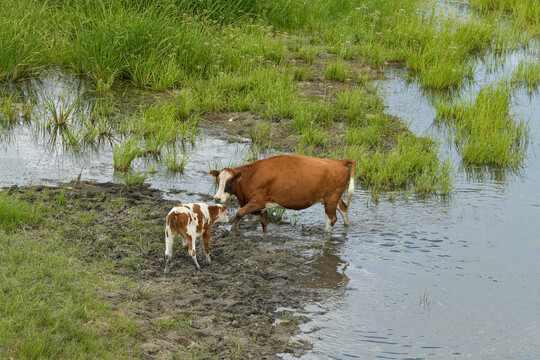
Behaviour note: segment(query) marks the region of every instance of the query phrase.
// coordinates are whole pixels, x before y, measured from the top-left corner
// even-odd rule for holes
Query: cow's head
[[[221,170],[211,170],[208,174],[212,175],[218,184],[218,190],[214,198],[216,202],[224,202],[228,200],[231,194],[235,194],[234,190],[235,184],[241,177],[242,174],[240,170],[225,168]]]

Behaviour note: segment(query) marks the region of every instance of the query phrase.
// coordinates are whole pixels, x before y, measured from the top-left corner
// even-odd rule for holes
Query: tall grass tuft
[[[526,147],[528,141],[529,127],[524,120],[515,121],[510,112],[511,99],[513,88],[507,81],[501,81],[481,88],[476,98],[448,102],[442,101],[436,106],[438,118],[450,124],[454,132],[458,151],[466,163],[475,164],[493,164],[501,166],[515,166],[521,164],[525,157]]]
[[[190,156],[187,152],[183,151],[180,156],[179,153],[173,146],[173,148],[169,148],[164,157],[163,161],[167,168],[172,171],[182,173],[189,162]]]
[[[511,80],[512,84],[523,85],[527,87],[530,94],[537,88],[540,81],[540,62],[536,61],[521,61],[516,69],[511,76]]]
[[[131,167],[131,163],[138,157],[142,155],[142,150],[140,146],[139,141],[137,138],[132,137],[119,144],[113,148],[113,154],[114,166],[115,170],[124,172],[129,170]]]

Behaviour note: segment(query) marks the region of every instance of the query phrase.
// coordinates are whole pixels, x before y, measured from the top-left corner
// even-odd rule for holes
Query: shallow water
[[[408,82],[404,70],[387,71],[388,79],[380,84],[386,95],[387,113],[398,117],[411,124],[410,128],[417,134],[428,134],[442,143],[441,155],[454,163],[454,191],[449,198],[402,198],[394,201],[384,200],[374,205],[368,201],[370,194],[364,190],[357,190],[351,206],[351,225],[345,235],[339,234],[340,224],[331,238],[340,240],[328,244],[345,264],[334,269],[347,278],[345,295],[313,305],[314,320],[303,326],[304,338],[314,343],[314,349],[302,358],[309,359],[370,359],[374,358],[393,359],[536,359],[540,358],[540,205],[540,142],[539,125],[540,95],[530,95],[524,90],[517,91],[513,99],[512,113],[528,120],[531,127],[531,137],[526,160],[522,168],[511,170],[496,169],[485,166],[467,167],[460,164],[459,156],[440,128],[434,125],[436,112],[430,100],[435,95],[426,93],[414,82]],[[525,51],[516,51],[508,56],[504,67],[494,72],[479,65],[475,77],[477,83],[463,90],[464,94],[473,93],[482,85],[506,76],[527,55]]]
[[[320,275],[303,277],[305,286],[329,289],[328,299],[319,303],[307,303],[305,311],[313,320],[301,326],[304,331],[301,337],[312,342],[315,347],[302,357],[308,359],[386,358],[390,359],[427,358],[540,359],[540,244],[538,235],[540,215],[540,140],[539,127],[540,95],[529,96],[524,90],[516,93],[512,110],[530,121],[532,135],[525,165],[516,171],[461,166],[457,154],[440,129],[434,125],[435,111],[430,98],[415,82],[409,83],[402,70],[390,70],[381,86],[386,94],[387,112],[411,123],[411,130],[418,134],[428,134],[442,142],[441,156],[454,162],[455,191],[448,198],[402,196],[393,201],[384,198],[377,204],[371,203],[369,191],[358,185],[351,206],[351,226],[347,229],[339,219],[330,239],[325,239],[323,233],[303,230],[324,227],[324,212],[321,204],[300,212],[288,212],[286,218],[295,225],[269,225],[269,231],[281,231],[298,239],[298,251],[303,253]],[[80,173],[83,180],[120,181],[114,172],[111,145],[106,143],[79,156],[59,146],[54,146],[29,124],[21,124],[0,136],[0,186],[59,183],[74,180]],[[200,201],[200,194],[214,194],[212,178],[207,174],[209,169],[238,164],[250,155],[250,143],[231,143],[211,135],[204,128],[194,146],[188,148],[192,158],[183,175],[172,176],[163,165],[156,165],[157,172],[149,181],[153,187],[168,191],[167,196],[178,201]],[[85,89],[84,83],[69,77],[47,74],[39,83],[31,82],[18,89],[25,96],[35,96],[37,112],[42,100],[34,88],[69,97]],[[528,53],[520,50],[508,56],[505,68],[491,73],[480,65],[475,76],[479,83],[463,91],[474,91],[482,84],[509,73]],[[138,96],[117,91],[117,97],[126,103]],[[155,164],[150,160],[136,162],[135,168],[146,169]],[[95,100],[89,95],[82,102],[82,111]]]

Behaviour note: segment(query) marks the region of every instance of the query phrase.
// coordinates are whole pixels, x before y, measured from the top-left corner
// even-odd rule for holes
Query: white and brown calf
[[[206,256],[207,265],[211,263],[209,252],[209,242],[211,234],[211,226],[216,222],[228,222],[229,220],[227,213],[227,206],[223,205],[215,205],[211,206],[201,203],[195,204],[184,204],[173,207],[167,216],[166,220],[165,239],[166,246],[165,255],[166,264],[164,271],[165,275],[169,273],[169,264],[172,256],[173,242],[175,236],[181,237],[184,248],[188,244],[188,252],[191,256],[197,269],[200,270],[196,255],[196,238],[202,235]]]

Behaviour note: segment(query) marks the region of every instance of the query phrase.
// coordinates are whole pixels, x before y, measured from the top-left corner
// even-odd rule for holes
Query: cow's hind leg
[[[348,214],[348,210],[347,206],[342,199],[340,199],[337,209],[341,215],[344,221],[344,224],[348,226],[349,224],[350,226],[350,220]]]
[[[325,207],[326,219],[326,223],[325,232],[330,233],[337,219],[336,211],[338,203],[340,200],[340,195],[336,196],[334,195],[323,199],[324,207]]]

